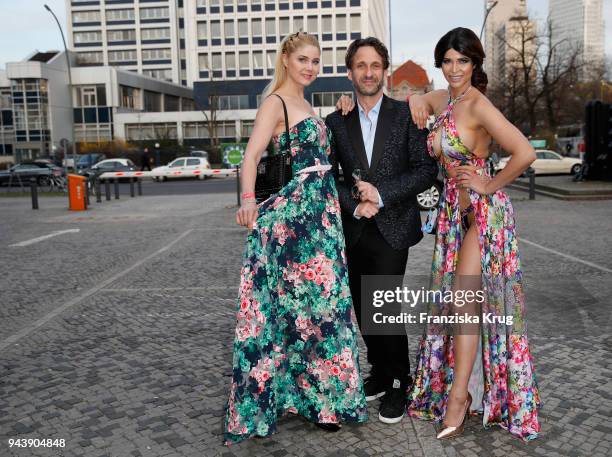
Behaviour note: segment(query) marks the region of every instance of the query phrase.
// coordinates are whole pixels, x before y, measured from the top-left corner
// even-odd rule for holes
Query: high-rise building
[[[159,79],[187,85],[184,18],[184,0],[66,0],[69,48],[76,52],[78,65],[98,66],[109,65],[119,67]]]
[[[603,0],[549,0],[549,16],[552,23],[552,43],[560,43],[559,52],[571,52],[577,48],[581,54],[581,59],[586,65],[582,66],[585,70],[603,62],[605,58],[605,26],[603,17]],[[583,76],[587,75],[587,71],[582,71]]]
[[[527,16],[527,11],[526,0],[499,0],[490,12],[486,23],[484,36],[486,57],[485,64],[485,70],[489,79],[493,84],[501,78],[504,73],[506,58],[506,46],[503,44],[506,37],[506,25],[511,18]],[[484,1],[485,10],[492,2],[489,0]]]
[[[332,106],[342,92],[351,91],[352,87],[346,77],[345,54],[350,42],[360,37],[375,36],[388,44],[388,27],[387,0],[188,0],[185,5],[195,6],[186,17],[185,29],[186,33],[188,81],[193,82],[196,102],[201,107],[206,107],[211,94],[221,95],[220,106],[235,109],[255,109],[258,105],[259,97],[274,71],[275,58],[279,44],[286,35],[300,31],[316,35],[319,39],[322,51],[321,70],[318,79],[307,88],[305,95],[315,108]]]

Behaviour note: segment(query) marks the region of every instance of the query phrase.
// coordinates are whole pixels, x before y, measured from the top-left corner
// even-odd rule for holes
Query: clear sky
[[[463,0],[459,1],[441,0],[392,0],[392,51],[394,63],[401,63],[406,60],[411,59],[425,67],[430,77],[434,79],[437,88],[444,87],[446,84],[440,72],[433,67],[433,50],[438,39],[446,32],[454,27],[462,26],[471,28],[478,34],[482,25],[484,0]],[[0,68],[3,68],[6,62],[19,61],[35,50],[63,49],[62,42],[53,19],[43,6],[46,3],[53,9],[65,30],[66,14],[66,0],[0,0]],[[604,0],[604,18],[606,22],[606,53],[612,56],[612,0]],[[546,19],[548,8],[548,0],[527,0],[529,12],[532,16],[542,21]]]

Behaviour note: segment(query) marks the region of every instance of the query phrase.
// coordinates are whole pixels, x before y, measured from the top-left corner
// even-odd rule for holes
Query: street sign
[[[543,140],[529,140],[529,141],[532,146],[532,147],[540,149],[548,147],[547,146],[547,142],[544,138]]]
[[[228,165],[235,167],[237,167],[241,165],[245,152],[245,148],[243,144],[225,144],[223,150],[223,162]]]

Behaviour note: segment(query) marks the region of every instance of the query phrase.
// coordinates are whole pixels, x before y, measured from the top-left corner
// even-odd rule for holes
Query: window
[[[103,63],[103,56],[102,52],[78,52],[77,55],[77,63],[82,65],[93,64],[99,64]]]
[[[201,72],[210,70],[210,66],[208,56],[207,54],[200,54],[198,57],[199,71]]]
[[[106,10],[106,21],[117,21],[130,20],[134,20],[135,16],[135,13],[133,9],[115,9],[111,10]]]
[[[339,67],[343,67],[345,64],[346,58],[346,48],[341,47],[343,48],[337,48],[336,51],[336,65]]]
[[[183,132],[184,138],[194,139],[209,138],[208,123],[204,122],[187,122],[183,124]],[[221,138],[236,138],[236,126],[234,121],[221,121],[215,123],[217,136]]]
[[[241,122],[241,137],[250,137],[252,133],[254,126],[254,121],[245,121],[247,120]]]
[[[248,22],[245,18],[244,20],[239,20],[238,23],[238,36],[241,37],[248,37]]]
[[[167,48],[162,49],[142,49],[142,57],[143,61],[156,60],[171,60],[171,50]]]
[[[275,65],[275,61],[276,51],[272,50],[267,50],[266,53],[266,61],[268,70],[272,70],[273,72]]]
[[[220,22],[218,21],[212,21],[211,24],[211,38],[214,39],[220,39],[221,37],[221,29]]]
[[[327,34],[331,34],[332,32],[332,17],[328,15],[322,17],[322,33]]]
[[[351,32],[356,33],[360,31],[361,27],[361,18],[359,14],[351,14],[350,16]]]
[[[305,30],[304,29],[304,18],[301,16],[295,16],[293,19],[293,32],[297,32]]]
[[[197,36],[198,40],[206,40],[208,37],[208,23],[206,22],[198,22],[197,25]]]
[[[156,8],[140,8],[140,18],[145,20],[150,19],[164,19],[169,17],[169,7],[160,7]]]
[[[164,111],[167,112],[176,112],[180,111],[180,97],[166,94],[164,97]]]
[[[322,51],[322,61],[321,63],[323,67],[333,66],[333,49],[329,48],[324,48]]]
[[[253,19],[251,24],[252,30],[252,35],[255,36],[261,36],[262,34],[262,24],[261,19]]]
[[[290,33],[290,21],[288,17],[284,17],[279,19],[279,33],[282,38]]]
[[[140,91],[134,88],[126,86],[120,86],[121,106],[127,108],[138,109],[140,108],[140,104],[138,99],[140,95]]]
[[[347,95],[353,99],[353,94],[349,92],[312,92],[312,100],[311,102],[313,107],[329,107],[334,106],[339,98],[343,95]]]
[[[197,7],[206,7],[207,5],[207,0],[197,0],[197,4],[196,2]]]
[[[266,28],[266,35],[269,36],[276,36],[275,18],[266,18],[265,22]]]
[[[77,98],[76,102],[78,107],[85,107],[106,106],[106,93],[104,85],[99,85],[95,86],[77,86],[76,88]]]
[[[136,41],[136,34],[135,30],[107,30],[107,39],[109,43],[113,42],[130,41]]]
[[[248,70],[249,68],[249,53],[245,51],[243,51],[239,53],[239,68],[242,70]]]
[[[318,17],[314,16],[309,16],[307,20],[307,32],[314,35],[318,34]]]
[[[79,11],[77,12],[73,12],[72,17],[73,23],[83,23],[96,22],[100,22],[100,11]]]
[[[176,123],[152,123],[150,124],[126,124],[126,136],[128,140],[135,141],[149,139],[177,139],[177,130]]]
[[[102,36],[101,32],[97,31],[93,31],[89,32],[75,32],[73,36],[74,36],[74,41],[75,45],[87,43],[94,43],[102,41]]]
[[[226,53],[225,58],[226,70],[235,70],[236,68],[236,58],[234,53]]]
[[[212,56],[212,69],[213,71],[218,70],[222,70],[222,57],[221,53],[213,53]]]
[[[234,21],[232,20],[227,20],[225,21],[224,22],[224,35],[226,40],[234,38],[235,34],[234,27]]]
[[[144,75],[157,79],[167,81],[171,81],[173,80],[172,75],[172,70],[170,69],[144,69],[143,72]]]
[[[339,33],[346,33],[347,30],[346,27],[347,24],[345,15],[337,15],[336,18],[336,32]]]
[[[256,69],[263,69],[263,52],[261,51],[253,51],[252,55],[253,63],[253,68]]]
[[[170,39],[170,28],[147,28],[145,29],[141,29],[141,38],[143,41],[147,40],[151,40]]]
[[[161,103],[162,97],[160,93],[144,90],[144,111],[151,112],[161,112]]]
[[[219,110],[228,110],[249,109],[248,95],[223,95],[218,97],[218,104]]]
[[[136,50],[120,50],[118,51],[109,51],[108,56],[109,62],[121,62],[136,61],[137,57],[136,56]]]

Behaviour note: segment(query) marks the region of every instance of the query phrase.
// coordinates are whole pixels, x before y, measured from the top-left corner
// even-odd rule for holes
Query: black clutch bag
[[[258,204],[267,199],[272,195],[278,193],[292,178],[292,159],[290,151],[291,147],[287,109],[284,100],[277,94],[271,94],[277,96],[281,101],[283,107],[285,124],[286,142],[285,151],[262,158],[258,165],[255,186],[255,197]]]

